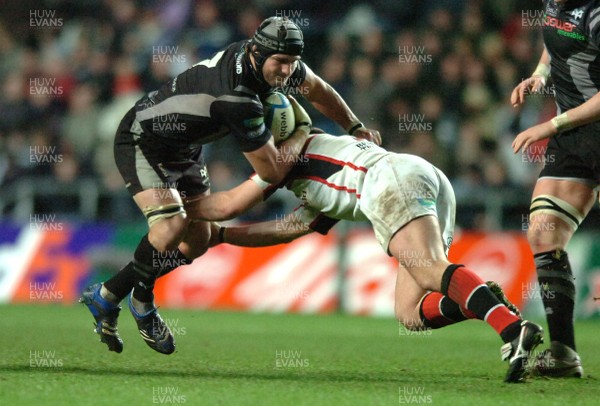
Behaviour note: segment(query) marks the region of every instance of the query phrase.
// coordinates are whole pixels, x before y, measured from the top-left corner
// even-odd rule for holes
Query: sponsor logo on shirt
[[[557,18],[549,16],[546,16],[546,19],[544,25],[548,27],[555,28],[557,34],[566,37],[574,39],[580,41],[584,41],[587,39],[585,35],[575,31],[577,25],[570,22],[560,20]]]

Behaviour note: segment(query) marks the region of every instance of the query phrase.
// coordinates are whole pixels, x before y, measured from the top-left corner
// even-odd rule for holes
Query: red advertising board
[[[326,236],[314,234],[303,237],[290,244],[264,248],[240,248],[224,244],[212,249],[192,264],[179,269],[158,280],[155,291],[157,304],[164,307],[182,307],[274,312],[331,312],[339,309],[352,314],[393,316],[394,292],[397,262],[385,254],[369,230],[357,229],[346,235],[341,245],[339,233],[333,232]],[[44,303],[49,302],[75,303],[83,287],[92,282],[104,280],[121,267],[131,258],[133,248],[139,239],[140,231],[106,225],[65,225],[59,230],[8,227],[0,237],[0,302]],[[537,291],[533,259],[525,237],[520,233],[466,233],[457,234],[450,252],[452,262],[465,264],[485,280],[494,280],[500,283],[511,300],[522,308]],[[586,286],[578,288],[578,292],[592,298],[597,291]],[[598,313],[587,304],[585,316]],[[598,269],[594,262],[584,261],[583,265]],[[593,307],[599,302],[589,299]],[[590,245],[595,240],[586,238]]]

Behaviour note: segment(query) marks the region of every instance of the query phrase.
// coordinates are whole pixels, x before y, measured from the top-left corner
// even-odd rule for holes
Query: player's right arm
[[[531,77],[524,80],[515,87],[511,95],[511,104],[513,107],[517,107],[525,102],[525,97],[527,93],[536,93],[545,85],[550,73],[550,57],[545,47],[538,64]]]
[[[282,181],[287,173],[291,170],[297,160],[295,159],[301,152],[308,137],[312,124],[310,117],[302,106],[293,98],[293,97],[287,96],[293,108],[296,121],[296,128],[291,136],[276,147],[275,152],[270,151],[273,146],[273,137],[270,138],[269,142],[262,147],[255,151],[244,153],[245,157],[251,164],[260,178],[269,183],[276,184]],[[277,173],[268,173],[271,169],[275,169]],[[263,176],[267,174],[268,177]]]
[[[217,118],[227,126],[237,141],[244,155],[258,175],[265,181],[272,184],[276,184],[282,181],[293,166],[296,161],[295,156],[299,154],[308,136],[310,129],[310,119],[306,113],[301,125],[297,127],[291,137],[284,142],[278,149],[275,145],[270,130],[265,126],[263,107],[257,98],[244,95],[235,96],[226,95],[217,99],[211,106],[211,115]],[[291,100],[295,113],[299,105],[295,101]]]

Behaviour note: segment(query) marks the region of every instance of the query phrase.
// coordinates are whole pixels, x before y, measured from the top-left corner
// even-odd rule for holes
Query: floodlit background
[[[115,404],[396,404],[400,403],[489,404],[572,402],[573,392],[583,404],[595,404],[600,394],[596,380],[598,362],[597,333],[600,298],[600,218],[595,207],[567,248],[578,284],[576,305],[578,349],[589,377],[575,381],[538,381],[509,389],[501,383],[505,367],[498,359],[499,339],[485,323],[469,322],[448,329],[410,333],[392,318],[396,262],[383,253],[368,224],[339,223],[327,236],[310,235],[286,245],[252,250],[220,245],[192,263],[157,281],[156,304],[177,339],[178,351],[167,358],[150,351],[142,341],[125,306],[118,325],[126,346],[123,354],[108,353],[92,332],[90,313],[75,304],[84,286],[105,280],[130,261],[138,241],[147,230],[146,222],[126,191],[113,159],[113,137],[120,119],[138,98],[232,42],[251,37],[262,19],[275,15],[288,17],[303,29],[305,41],[304,61],[338,91],[366,126],[380,130],[387,149],[422,156],[446,172],[457,194],[457,233],[450,255],[453,261],[466,264],[486,279],[497,280],[526,316],[545,324],[533,259],[525,237],[530,195],[543,161],[544,144],[536,144],[523,154],[514,155],[509,146],[517,133],[555,115],[552,82],[517,111],[508,102],[511,89],[533,72],[542,49],[540,1],[444,0],[304,0],[211,1],[207,0],[20,0],[0,3],[0,403],[20,405]],[[226,190],[245,180],[252,170],[229,137],[204,147],[213,191]],[[233,222],[280,219],[298,204],[292,194],[281,190],[270,201]],[[336,135],[344,131],[302,101],[313,117],[314,124]]]
[[[113,137],[120,119],[138,98],[231,42],[251,37],[260,21],[271,15],[286,16],[303,28],[306,44],[303,60],[341,94],[362,121],[381,132],[386,149],[420,155],[444,170],[451,180],[458,198],[458,235],[452,256],[500,283],[520,306],[539,299],[530,252],[524,238],[531,190],[542,165],[545,145],[533,145],[525,154],[513,155],[509,144],[518,132],[555,114],[552,82],[538,94],[530,96],[522,110],[515,110],[507,103],[512,88],[532,72],[540,55],[542,15],[537,2],[447,1],[369,1],[255,1],[242,6],[232,1],[21,1],[0,4],[0,211],[2,218],[0,229],[0,302],[43,302],[46,290],[70,303],[87,282],[104,280],[127,262],[145,229],[144,219],[125,190],[113,160]],[[340,310],[364,314],[392,314],[394,267],[374,241],[368,224],[339,224],[328,238],[311,236],[284,247],[249,251],[221,245],[197,261],[189,272],[175,272],[159,284],[158,295],[164,306],[215,307],[267,310],[324,311]],[[594,209],[568,249],[579,276],[579,316],[599,314],[592,296],[600,296],[596,239],[589,237],[600,225],[598,210]],[[244,180],[252,171],[233,141],[228,136],[205,147],[213,191],[228,189]],[[281,218],[298,204],[293,194],[281,190],[268,203],[241,217],[240,222]],[[338,135],[344,130],[312,109],[314,124]]]

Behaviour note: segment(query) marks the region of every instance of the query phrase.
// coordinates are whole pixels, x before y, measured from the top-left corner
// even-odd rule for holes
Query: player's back
[[[373,143],[350,136],[334,136],[327,134],[318,134],[310,137],[305,144],[304,151],[294,168],[288,176],[286,186],[310,206],[321,211],[331,217],[339,219],[354,220],[368,220],[359,210],[359,201],[365,176],[371,166],[390,153]]]
[[[184,150],[194,150],[229,133],[233,134],[243,151],[252,151],[262,146],[271,136],[263,124],[263,109],[258,94],[259,90],[264,90],[253,76],[245,50],[246,41],[240,41],[230,45],[209,59],[199,62],[164,85],[159,90],[149,93],[136,103],[136,118],[145,134],[159,138],[162,143]]]

